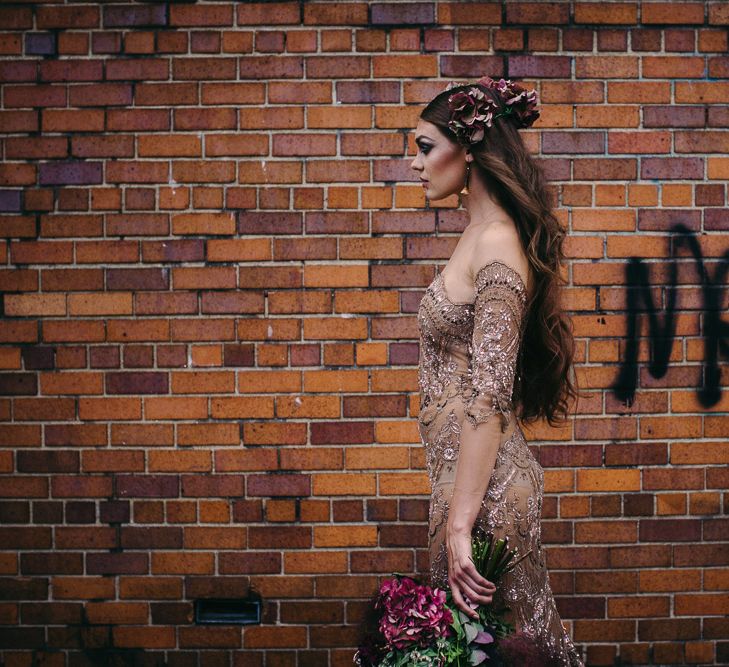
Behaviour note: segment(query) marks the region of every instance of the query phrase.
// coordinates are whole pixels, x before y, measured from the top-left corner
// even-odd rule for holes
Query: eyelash
[[[431,147],[421,146],[420,147],[420,151],[425,155],[429,152],[430,148]]]

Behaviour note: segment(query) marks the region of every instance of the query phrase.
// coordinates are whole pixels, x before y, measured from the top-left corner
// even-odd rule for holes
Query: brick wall
[[[428,204],[409,167],[419,109],[450,80],[506,76],[539,88],[543,116],[524,136],[551,180],[557,211],[569,230],[566,302],[576,328],[578,381],[587,394],[567,428],[533,427],[525,430],[545,470],[544,543],[561,614],[593,665],[729,664],[728,422],[726,394],[726,299],[729,60],[729,6],[724,2],[328,2],[4,3],[0,8],[2,164],[0,170],[2,320],[0,324],[0,658],[5,666],[115,664],[237,666],[349,665],[364,605],[380,577],[394,571],[424,573],[428,487],[417,429],[417,304],[437,265],[445,264],[466,221],[456,199]],[[195,624],[194,599],[246,595],[251,586],[265,597],[260,626]]]

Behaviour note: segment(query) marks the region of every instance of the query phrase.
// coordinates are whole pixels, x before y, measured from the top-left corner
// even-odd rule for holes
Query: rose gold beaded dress
[[[555,605],[541,546],[540,525],[543,494],[543,470],[528,448],[522,431],[513,411],[512,394],[525,323],[527,293],[522,278],[516,270],[499,261],[492,261],[480,268],[475,279],[476,300],[472,303],[455,303],[449,300],[441,274],[437,274],[421,300],[418,315],[420,338],[419,380],[421,404],[418,420],[432,492],[429,515],[429,542],[432,586],[448,587],[446,521],[456,473],[461,427],[466,419],[483,434],[484,439],[498,439],[500,444],[494,469],[474,527],[493,532],[496,537],[509,536],[509,546],[530,554],[499,582],[495,601],[501,600],[510,607],[515,627],[543,642],[560,664],[571,667],[582,667],[583,663],[563,626]]]

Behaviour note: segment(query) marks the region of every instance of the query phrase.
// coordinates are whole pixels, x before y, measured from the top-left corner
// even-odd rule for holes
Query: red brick
[[[709,594],[677,594],[675,597],[675,614],[680,615],[702,616],[705,615],[727,615],[729,608],[729,594],[723,593],[711,593]]]
[[[659,640],[688,640],[698,638],[700,635],[699,619],[659,619],[655,620],[639,620],[638,633],[639,639],[652,641]]]
[[[514,2],[506,6],[507,11],[506,16],[507,23],[515,23],[560,24],[564,24],[568,23],[569,17],[569,7],[561,3],[555,2],[542,3],[536,2]]]
[[[648,617],[652,618],[668,616],[671,604],[671,599],[667,596],[632,596],[628,597],[613,597],[608,600],[608,616],[612,618],[625,618]]]
[[[674,555],[674,565],[678,567],[693,566],[704,566],[729,565],[729,552],[723,544],[695,544],[693,545],[677,545],[673,547]]]
[[[637,592],[638,586],[638,573],[634,571],[597,571],[593,572],[575,572],[576,593],[628,593]]]
[[[575,14],[574,18],[576,23],[603,24],[632,24],[637,22],[637,3],[633,2],[618,2],[608,5],[592,2],[579,2],[575,4]]]
[[[593,641],[609,642],[622,641],[634,641],[636,632],[635,625],[635,621],[627,620],[596,620],[590,621],[576,620],[574,623],[574,639],[576,642]]]
[[[676,23],[681,25],[690,24],[703,23],[704,19],[704,7],[703,3],[697,2],[690,2],[684,3],[679,7],[675,6],[673,2],[656,2],[642,8],[642,22],[646,24],[672,24]]]
[[[681,542],[687,541],[692,542],[700,541],[701,535],[701,522],[698,520],[651,520],[647,519],[640,522],[640,538],[641,542],[662,542],[666,541]]]

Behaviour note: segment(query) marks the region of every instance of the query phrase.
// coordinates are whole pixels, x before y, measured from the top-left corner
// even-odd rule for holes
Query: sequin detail
[[[431,488],[428,528],[431,584],[443,587],[448,586],[448,560],[445,540],[448,511],[454,485],[462,426],[466,420],[475,426],[495,417],[499,417],[501,435],[495,466],[474,526],[494,533],[497,537],[509,535],[510,544],[528,557],[502,579],[496,594],[511,608],[517,628],[541,641],[562,666],[584,667],[582,660],[564,628],[554,602],[542,548],[540,527],[543,498],[543,470],[530,451],[514,413],[513,396],[518,356],[521,347],[527,300],[526,287],[518,272],[502,262],[493,261],[480,268],[475,277],[475,299],[473,303],[455,303],[448,298],[442,275],[438,273],[426,290],[419,307],[420,354],[419,363],[420,411],[418,422]]]

